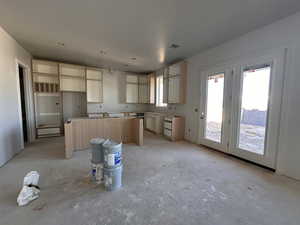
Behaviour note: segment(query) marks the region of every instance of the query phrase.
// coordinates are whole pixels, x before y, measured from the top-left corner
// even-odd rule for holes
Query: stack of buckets
[[[92,179],[96,184],[104,183],[105,189],[108,191],[113,191],[121,188],[122,184],[122,168],[123,170],[122,161],[122,143],[117,143],[113,141],[99,138],[90,139],[90,143],[92,148],[92,157],[91,161],[92,167]]]

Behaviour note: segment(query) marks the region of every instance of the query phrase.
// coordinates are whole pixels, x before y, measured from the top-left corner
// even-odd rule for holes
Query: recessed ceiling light
[[[171,44],[170,47],[172,49],[176,49],[180,47],[180,45],[176,44]]]
[[[136,57],[132,57],[131,60],[137,60],[137,58]]]
[[[61,47],[64,47],[65,45],[65,43],[61,42],[57,42],[57,45]]]

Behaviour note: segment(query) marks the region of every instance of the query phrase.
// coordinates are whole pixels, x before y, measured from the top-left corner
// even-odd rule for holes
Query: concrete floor
[[[105,192],[102,188],[89,182],[89,151],[76,152],[71,160],[63,160],[63,138],[42,139],[29,146],[6,165],[0,169],[0,225],[107,225],[111,224],[116,225],[128,224],[145,225],[155,224],[160,225],[198,225],[202,224],[243,225],[300,225],[300,183],[291,179],[279,176],[267,170],[214,151],[209,150],[184,142],[172,143],[151,134],[146,134],[145,146],[124,145],[124,161],[123,188],[116,192]],[[41,175],[40,180],[41,194],[39,199],[24,207],[17,207],[16,200],[24,175],[31,170],[37,170]]]

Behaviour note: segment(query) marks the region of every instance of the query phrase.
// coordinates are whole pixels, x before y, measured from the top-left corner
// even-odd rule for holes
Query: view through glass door
[[[201,110],[202,108],[200,119],[201,117],[201,143],[216,149],[226,152],[227,150],[227,136],[226,129],[228,129],[225,122],[224,124],[226,115],[225,112],[225,108],[227,100],[226,94],[227,90],[227,85],[228,71],[224,68],[219,68],[212,71],[205,73],[202,78],[201,85],[202,83],[201,89],[203,90],[203,94],[201,98],[202,105]]]
[[[241,99],[240,108],[240,114],[238,134],[238,148],[242,150],[262,155],[265,153],[266,142],[268,109],[270,87],[271,69],[271,65],[263,65],[256,68],[247,68],[243,70],[242,77]]]
[[[282,72],[279,67],[275,70],[275,62],[272,58],[256,60],[246,66],[238,65],[221,69],[212,69],[211,71],[203,73],[201,77],[201,94],[200,129],[200,136],[199,143],[207,146],[271,168],[274,168],[279,127],[281,98]],[[279,64],[279,60],[275,61]]]

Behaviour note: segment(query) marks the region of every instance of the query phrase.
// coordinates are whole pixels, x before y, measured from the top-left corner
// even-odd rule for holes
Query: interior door
[[[202,111],[200,113],[200,144],[201,144],[220,150],[224,152],[228,152],[228,128],[228,124],[226,123],[229,113],[230,108],[227,103],[228,99],[229,87],[231,75],[231,71],[226,68],[216,68],[202,74],[201,83],[201,107]]]

